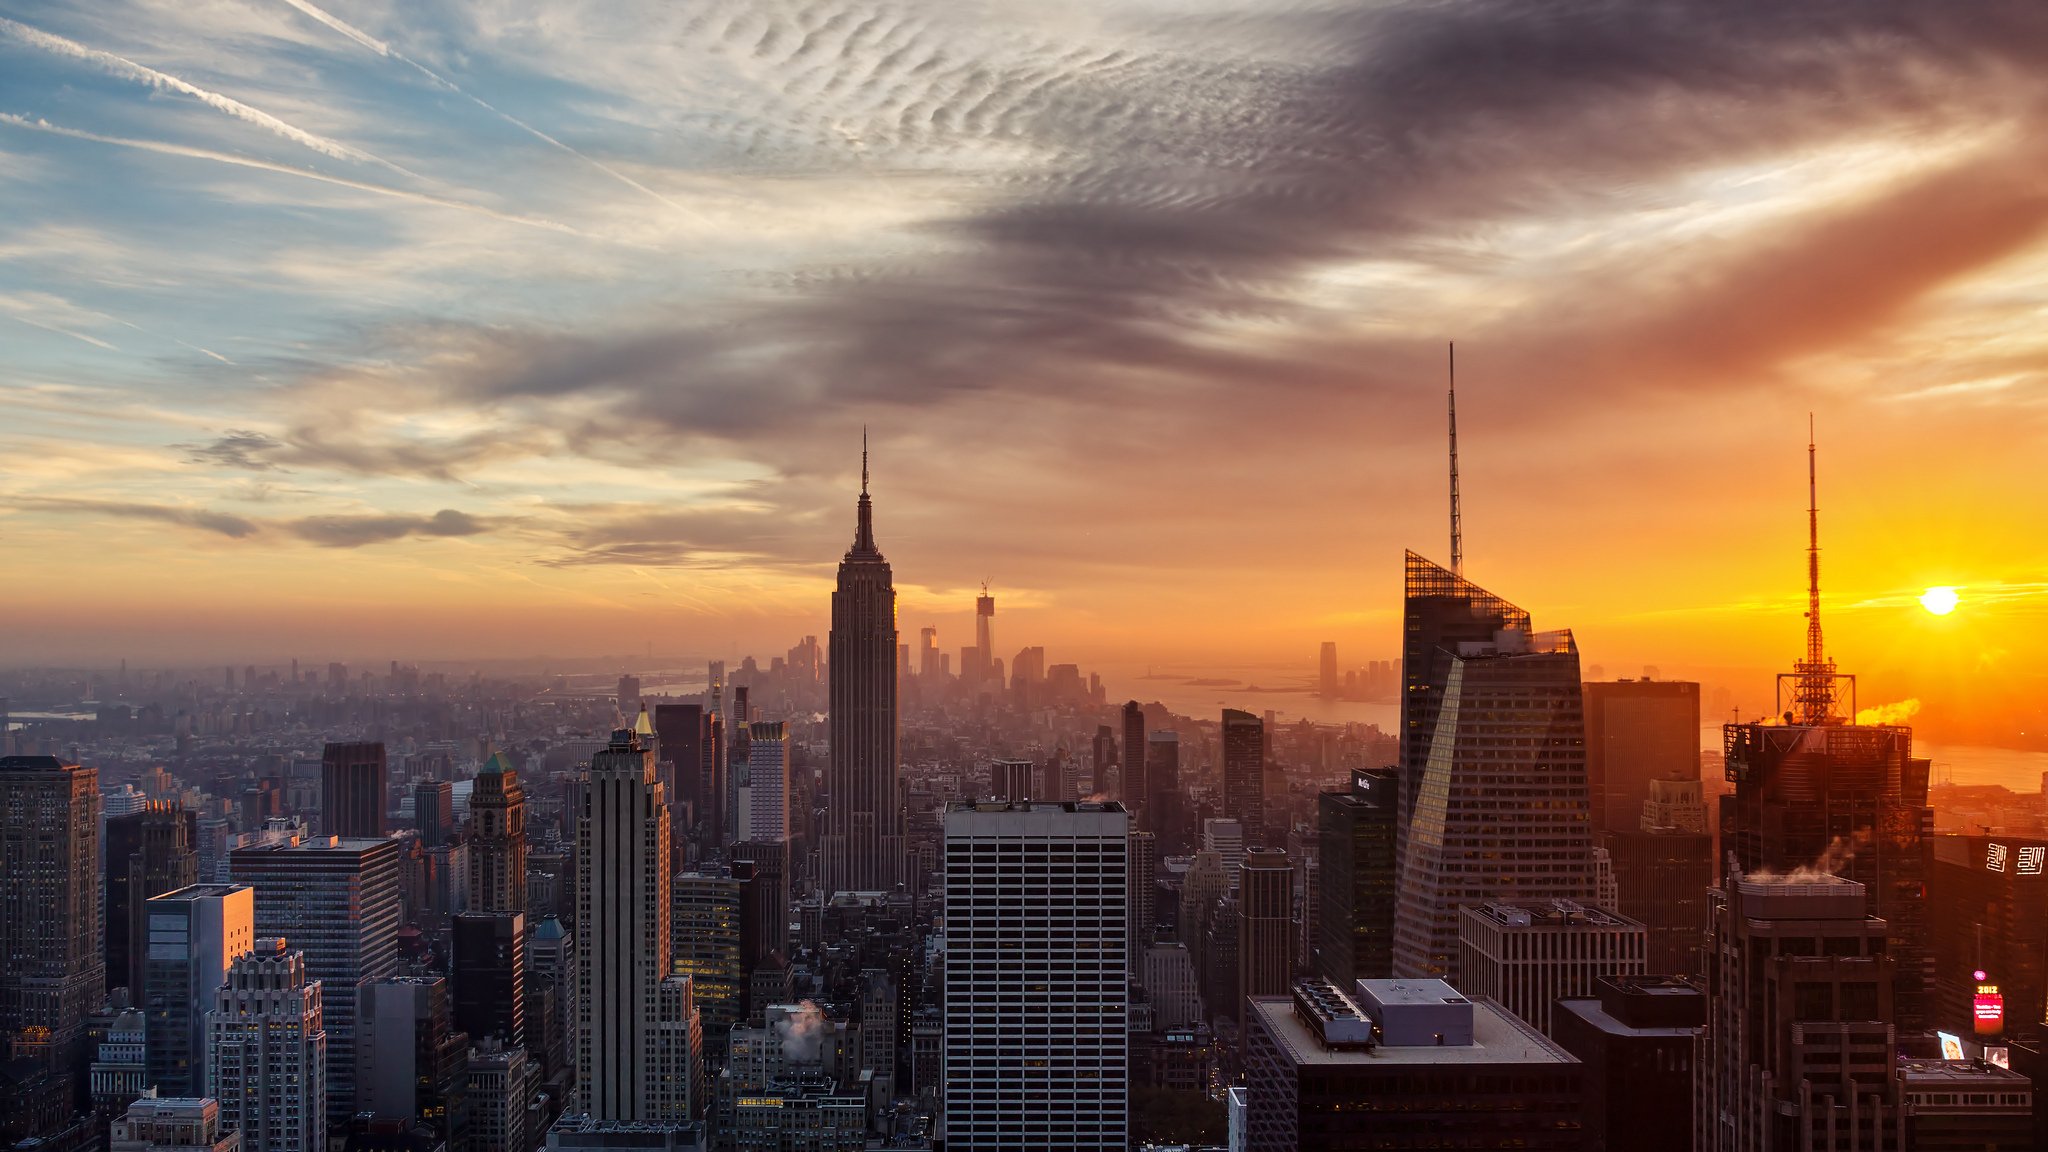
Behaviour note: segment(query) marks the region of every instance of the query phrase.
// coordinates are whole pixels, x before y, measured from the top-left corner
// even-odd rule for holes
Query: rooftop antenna
[[[862,481],[861,494],[866,496],[869,482],[869,470],[867,430],[864,424],[862,438],[863,449],[862,454]]]
[[[1789,677],[1793,682],[1792,708],[1783,712],[1787,719],[1805,725],[1826,725],[1836,714],[1841,682],[1847,681],[1850,695],[1850,717],[1855,713],[1855,677],[1838,673],[1836,666],[1826,655],[1820,616],[1820,569],[1817,502],[1817,454],[1812,413],[1809,417],[1809,489],[1808,604],[1805,654]],[[1780,674],[1781,707],[1783,682],[1787,677]]]
[[[1455,368],[1454,341],[1447,344],[1447,361],[1449,372],[1448,414],[1449,418],[1449,478],[1451,541],[1451,567],[1454,574],[1462,577],[1463,559],[1460,487],[1459,482],[1455,396]]]

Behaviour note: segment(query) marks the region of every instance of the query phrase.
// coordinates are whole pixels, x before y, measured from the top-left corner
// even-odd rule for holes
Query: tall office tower
[[[875,545],[864,448],[862,489],[858,500],[856,539],[839,565],[830,632],[830,759],[826,784],[830,795],[822,847],[822,888],[827,895],[841,891],[891,891],[903,880],[906,864],[898,748],[895,597],[890,566]]]
[[[1930,1026],[1929,1000],[1934,978],[1925,891],[1932,866],[1933,814],[1926,801],[1930,761],[1912,755],[1912,730],[1904,725],[1854,725],[1854,677],[1841,673],[1826,654],[1820,618],[1818,522],[1814,451],[1809,443],[1808,633],[1803,657],[1777,679],[1782,722],[1723,725],[1726,773],[1736,789],[1721,798],[1720,838],[1723,854],[1747,873],[1817,867],[1861,883],[1871,912],[1891,926],[1897,1024],[1903,1033],[1918,1033]]]
[[[1238,993],[1232,1012],[1241,1021],[1252,996],[1286,996],[1296,976],[1297,958],[1293,908],[1293,894],[1296,869],[1284,850],[1275,848],[1251,848],[1244,853],[1239,871],[1239,970]]]
[[[142,810],[106,820],[105,865],[105,977],[108,987],[124,986],[139,1000],[146,939],[143,934],[143,906],[150,897],[198,883],[197,814],[168,801],[145,801]]]
[[[1157,933],[1156,888],[1157,851],[1154,834],[1133,829],[1128,834],[1127,867],[1127,909],[1129,950],[1133,972],[1137,971],[1145,947],[1153,941]]]
[[[525,944],[526,922],[522,912],[469,912],[453,917],[450,970],[453,978],[453,1026],[475,1042],[493,1035],[510,1048],[527,1044],[528,1015]]]
[[[1224,782],[1223,811],[1225,816],[1241,822],[1245,845],[1274,846],[1268,842],[1264,822],[1266,757],[1264,725],[1258,717],[1238,709],[1225,709],[1222,714],[1221,731]]]
[[[617,707],[622,718],[630,722],[633,716],[642,709],[641,688],[641,679],[637,675],[622,674],[618,681],[616,697]]]
[[[1405,553],[1404,632],[1402,655],[1400,816],[1397,824],[1398,854],[1403,870],[1407,867],[1407,842],[1438,727],[1438,714],[1455,654],[1462,642],[1490,643],[1499,631],[1530,631],[1530,614],[1412,551]]]
[[[790,742],[784,721],[757,721],[748,725],[746,782],[742,809],[741,838],[757,842],[788,842],[794,830],[791,807],[792,791]]]
[[[741,932],[742,966],[750,977],[758,966],[772,962],[785,963],[790,951],[789,924],[790,889],[786,842],[743,841],[733,845],[733,872],[741,887]]]
[[[2033,836],[1979,835],[1942,835],[1934,838],[1934,863],[1930,879],[1930,929],[1938,976],[1929,1012],[1936,1026],[1959,1034],[1974,1031],[1975,1000],[1980,982],[1996,983],[2003,998],[2004,1018],[2016,1033],[2039,1032],[2048,1015],[2048,839]],[[1985,972],[1985,982],[1974,978],[1977,972]]]
[[[1501,631],[1489,642],[1461,641],[1453,653],[1438,649],[1428,660],[1442,673],[1442,688],[1430,702],[1434,723],[1406,841],[1396,915],[1395,974],[1408,977],[1444,977],[1457,986],[1459,973],[1459,907],[1491,900],[1595,900],[1596,894],[1585,775],[1578,652],[1569,632]]]
[[[472,912],[518,912],[526,909],[526,815],[524,794],[515,768],[504,752],[495,752],[475,778],[469,803],[466,839],[468,852],[468,910]]]
[[[1037,791],[1032,782],[1034,765],[1029,759],[1007,759],[1000,758],[989,761],[989,796],[996,800],[1017,801],[1032,799]]]
[[[1893,958],[1887,950],[1887,924],[1868,913],[1863,884],[1823,873],[1746,878],[1737,869],[1712,899],[1712,926],[1706,954],[1707,1024],[1696,1050],[1694,1147],[1701,1152],[1745,1152],[1750,1149],[1825,1148],[1842,1152],[1886,1152],[1899,1146],[1891,1131],[1899,1121],[1894,1083]]]
[[[723,1050],[726,1035],[741,1018],[749,974],[742,962],[742,935],[741,882],[727,870],[680,872],[673,878],[671,973],[691,980],[708,1048],[715,1053]]]
[[[1695,1043],[1706,1020],[1706,997],[1701,987],[1674,976],[1599,977],[1589,996],[1558,1001],[1555,1011],[1555,1040],[1584,1064],[1585,1095],[1584,1126],[1586,1148],[1618,1152],[1691,1152]]]
[[[937,644],[937,628],[933,626],[925,626],[919,631],[918,672],[919,677],[928,683],[936,683],[939,677],[939,664],[940,656]]]
[[[1341,683],[1336,642],[1326,641],[1321,644],[1319,667],[1319,681],[1320,695],[1326,699],[1336,699],[1340,694]]]
[[[669,786],[673,839],[679,846],[693,836],[701,836],[707,821],[715,816],[716,806],[711,803],[705,760],[708,735],[707,716],[701,704],[657,704],[653,711],[653,723],[659,742],[658,763],[668,766],[662,772],[664,785]]]
[[[85,1046],[84,1022],[105,995],[98,876],[100,802],[96,769],[67,764],[51,756],[0,756],[0,884],[0,1037],[16,1042],[17,1052],[35,1048],[74,1095],[80,1095],[90,1053]]]
[[[1440,980],[1365,980],[1341,987],[1319,979],[1303,979],[1284,997],[1254,998],[1245,1030],[1246,1102],[1242,1147],[1252,1152],[1275,1152],[1355,1146],[1362,1138],[1381,1148],[1501,1148],[1579,1150],[1583,1069],[1570,1054],[1497,1005],[1463,996]]]
[[[399,841],[388,839],[351,839],[329,836],[294,845],[268,845],[235,850],[229,859],[232,880],[256,888],[256,928],[259,938],[283,938],[302,952],[309,977],[322,984],[322,1020],[327,1036],[327,1103],[337,1123],[353,1113],[358,984],[397,973],[399,962],[397,942],[401,916]]]
[[[443,780],[419,780],[413,785],[415,821],[422,848],[431,849],[449,843],[454,830],[452,782]]]
[[[325,1152],[328,1127],[329,1050],[323,1015],[322,982],[309,974],[304,952],[287,950],[283,939],[266,939],[230,966],[225,985],[215,992],[207,1019],[208,1046],[207,1095],[219,1100],[224,1124],[242,1132],[243,1152]]]
[[[1554,1039],[1554,1005],[1558,999],[1590,996],[1599,977],[1644,975],[1647,936],[1641,923],[1565,900],[1520,903],[1490,902],[1461,909],[1461,990],[1470,996],[1489,998]]]
[[[1588,781],[1594,830],[1635,830],[1652,780],[1699,778],[1700,692],[1697,682],[1624,679],[1612,682],[1590,682],[1582,684]]]
[[[1395,828],[1398,817],[1398,771],[1391,769],[1353,769],[1349,789],[1321,792],[1318,802],[1320,880],[1317,947],[1313,969],[1338,987],[1349,987],[1354,980],[1391,978],[1396,900]]]
[[[371,838],[385,836],[388,832],[386,789],[387,764],[385,746],[380,742],[328,743],[322,752],[322,835]]]
[[[578,816],[577,967],[578,1111],[602,1121],[679,1122],[688,1118],[692,1106],[690,1052],[676,1050],[676,1033],[695,1025],[688,978],[672,976],[671,893],[667,870],[671,850],[668,811],[651,752],[631,729],[615,730],[606,749],[594,754],[582,778],[582,809]]]
[[[576,1025],[574,939],[559,919],[550,916],[533,929],[527,940],[530,1001],[529,1040],[548,1077],[566,1080],[567,1071],[573,1068],[578,1047],[574,1038]]]
[[[206,1035],[204,1015],[233,961],[248,953],[255,943],[255,892],[245,885],[192,885],[147,900],[144,915],[146,949],[139,1001],[147,1019],[146,1064],[149,1082],[161,1096],[196,1096],[206,1094]]]
[[[1107,796],[1110,792],[1110,770],[1118,764],[1115,738],[1110,725],[1099,725],[1091,745],[1091,764],[1092,778],[1090,788],[1091,793]]]
[[[1145,810],[1150,829],[1158,836],[1160,852],[1167,855],[1179,855],[1191,847],[1185,800],[1180,791],[1179,770],[1180,751],[1178,733],[1170,729],[1151,732],[1143,744],[1146,764],[1145,779],[1147,790]]]
[[[1648,932],[1648,971],[1670,975],[1693,975],[1701,972],[1699,950],[1706,913],[1707,890],[1716,882],[1711,836],[1706,830],[1700,780],[1651,780],[1649,799],[1644,802],[1639,830],[1599,832],[1595,842],[1610,855],[1616,882],[1616,912],[1643,922]]]
[[[1222,862],[1231,890],[1237,890],[1240,878],[1236,873],[1248,847],[1243,827],[1237,819],[1210,818],[1203,821],[1200,845],[1202,851],[1215,853]]]
[[[243,1141],[240,1133],[222,1124],[219,1104],[211,1098],[147,1098],[136,1101],[124,1114],[110,1125],[108,1152],[241,1152]]]
[[[994,654],[992,628],[996,602],[984,583],[982,593],[976,598],[976,637],[974,678],[977,683],[985,683],[992,678]]]
[[[945,814],[948,947],[945,968],[945,1093],[947,1147],[964,1151],[1052,1148],[1122,1152],[1127,1142],[1128,1070],[1126,983],[1130,969],[1127,916],[1128,816],[1117,803],[953,803]]]
[[[1121,717],[1122,737],[1121,750],[1121,785],[1119,798],[1125,805],[1135,825],[1148,831],[1155,831],[1145,805],[1148,798],[1145,773],[1147,727],[1144,713],[1136,700],[1129,700],[1123,707]]]
[[[356,1072],[357,1112],[387,1119],[416,1119],[432,1126],[440,1138],[454,1147],[465,1135],[464,1070],[471,1038],[453,1025],[448,980],[440,976],[398,976],[369,981],[361,985]]]

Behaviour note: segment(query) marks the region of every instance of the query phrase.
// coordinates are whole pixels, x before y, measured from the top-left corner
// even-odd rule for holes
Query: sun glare
[[[1957,590],[1950,586],[1935,586],[1927,589],[1919,599],[1920,604],[1929,612],[1936,615],[1946,615],[1954,611],[1959,602]]]

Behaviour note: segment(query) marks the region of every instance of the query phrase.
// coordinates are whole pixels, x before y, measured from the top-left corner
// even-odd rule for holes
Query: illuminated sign
[[[1984,1051],[1984,1058],[1988,1063],[2003,1068],[2010,1069],[2009,1048],[2002,1046],[1987,1046]]]
[[[1997,843],[1992,843],[1987,846],[1986,861],[1987,870],[2003,873],[2007,870],[2008,848],[2005,844]]]
[[[1996,1035],[2002,1032],[2004,1011],[2003,998],[1996,984],[1978,983],[1973,1000],[1974,1031],[1979,1035]]]
[[[1984,865],[1986,870],[2003,874],[2008,872],[2020,876],[2048,876],[2048,844],[2014,845],[1997,842],[1986,842]]]
[[[1959,1061],[1965,1058],[1961,1039],[1957,1035],[1945,1032],[1937,1032],[1941,1047],[1942,1059],[1948,1061]]]
[[[2048,846],[2022,846],[2018,848],[2016,871],[2017,875],[2043,875],[2044,861],[2048,861]]]

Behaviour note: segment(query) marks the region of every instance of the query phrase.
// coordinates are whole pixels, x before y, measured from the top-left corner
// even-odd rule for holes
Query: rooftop
[[[1562,1048],[1486,999],[1473,1000],[1474,1038],[1472,1045],[1422,1046],[1379,1046],[1367,1051],[1324,1048],[1295,1013],[1291,997],[1253,997],[1250,1008],[1253,1018],[1264,1025],[1283,1053],[1298,1066],[1373,1068],[1393,1069],[1416,1066],[1461,1065],[1573,1064],[1579,1062]]]
[[[1641,927],[1637,921],[1571,900],[1555,899],[1546,901],[1518,902],[1495,901],[1479,905],[1468,905],[1463,909],[1466,914],[1488,920],[1505,927]]]
[[[1980,1060],[1947,1061],[1939,1060],[1904,1060],[1898,1066],[1903,1085],[1909,1088],[1931,1089],[1945,1087],[1973,1090],[2031,1089],[2031,1081],[2023,1074]]]

